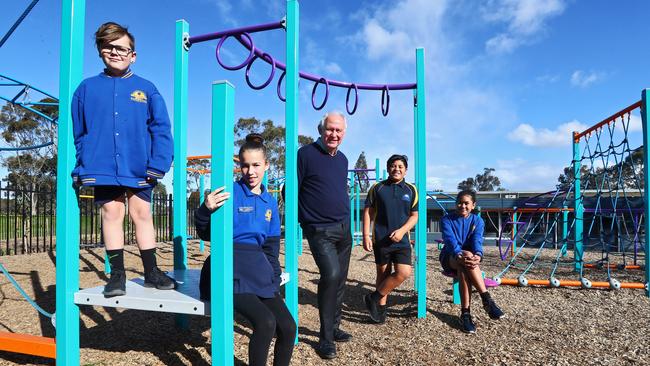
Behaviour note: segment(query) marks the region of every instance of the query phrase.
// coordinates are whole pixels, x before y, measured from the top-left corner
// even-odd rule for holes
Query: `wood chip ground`
[[[356,246],[353,250],[343,310],[342,328],[354,335],[352,342],[338,344],[338,357],[331,361],[321,360],[314,351],[318,338],[319,325],[316,298],[318,271],[305,242],[304,253],[299,259],[299,314],[299,342],[294,351],[292,365],[569,365],[595,364],[618,365],[650,365],[650,301],[643,290],[548,289],[544,288],[501,286],[490,291],[507,315],[506,319],[491,321],[481,307],[478,295],[474,292],[472,310],[478,330],[475,335],[462,334],[458,321],[459,307],[451,302],[451,280],[440,273],[437,247],[431,244],[428,249],[427,288],[427,317],[417,319],[416,297],[411,279],[404,283],[389,299],[388,321],[382,325],[370,324],[361,297],[374,289],[375,268],[372,256]],[[189,330],[176,329],[173,314],[81,306],[81,364],[94,366],[171,365],[210,365],[210,318],[191,316]],[[55,306],[55,252],[0,258],[0,260],[31,296],[46,310],[52,312]],[[55,331],[48,318],[39,315],[13,288],[4,276],[0,275],[0,330],[53,337]],[[102,285],[106,278],[103,272],[103,249],[82,250],[80,257],[80,286],[84,288]],[[235,365],[247,365],[247,348],[250,326],[238,316],[235,325]],[[52,365],[51,360],[0,352],[0,365]],[[499,273],[505,266],[494,247],[487,249],[483,268],[489,277]],[[126,251],[126,265],[129,278],[143,275],[137,248],[129,246]],[[544,250],[540,263],[528,277],[547,280],[550,269],[546,266],[557,254],[552,250]],[[164,271],[172,268],[171,243],[160,243],[158,261]],[[197,242],[190,242],[188,255],[190,267],[199,268],[207,253],[199,253]],[[615,271],[615,276],[623,281],[643,281],[643,271]],[[556,275],[560,278],[577,279],[577,275],[565,267]],[[594,281],[606,278],[604,271],[593,271],[585,274]],[[517,277],[518,271],[515,267],[507,277]]]

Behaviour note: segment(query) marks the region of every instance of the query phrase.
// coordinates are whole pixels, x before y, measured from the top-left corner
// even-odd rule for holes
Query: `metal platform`
[[[88,305],[152,311],[199,315],[210,315],[210,303],[199,300],[199,288],[200,270],[196,269],[176,270],[168,275],[177,281],[178,287],[174,290],[160,290],[144,287],[144,278],[138,278],[126,281],[126,295],[106,298],[102,294],[104,285],[81,290],[74,294],[74,302],[79,305]]]

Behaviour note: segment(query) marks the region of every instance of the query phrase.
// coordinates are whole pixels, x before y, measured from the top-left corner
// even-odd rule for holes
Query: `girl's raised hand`
[[[205,198],[204,202],[207,208],[211,211],[215,211],[217,208],[221,207],[230,196],[230,192],[223,192],[225,188],[224,186],[216,189],[208,194]]]

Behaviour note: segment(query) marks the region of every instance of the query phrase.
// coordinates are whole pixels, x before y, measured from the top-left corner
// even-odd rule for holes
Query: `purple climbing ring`
[[[346,110],[349,115],[353,115],[356,111],[358,104],[358,89],[356,85],[357,84],[352,83],[348,88],[346,96]],[[351,111],[350,112],[349,105],[350,93],[353,89],[355,92],[355,98],[353,107]]]
[[[385,86],[382,88],[381,101],[382,116],[387,116],[389,111],[390,100],[389,91],[388,85],[383,85]]]
[[[326,79],[321,77],[318,82],[315,83],[313,88],[312,91],[312,105],[315,110],[319,110],[323,109],[326,104],[328,100],[329,94],[329,81]],[[317,88],[321,83],[325,83],[325,96],[323,101],[321,105],[317,106],[315,104],[315,96]]]
[[[281,87],[282,80],[283,80],[286,74],[286,72],[284,69],[283,71],[279,78],[277,86],[277,94],[279,98],[282,102],[286,102],[286,98],[282,96]]]
[[[259,85],[253,85],[250,80],[249,73],[252,65],[259,56],[256,55],[251,59],[246,68],[245,75],[245,79],[248,86],[255,90],[259,90],[263,89],[270,84],[274,77],[276,65],[275,61],[272,56],[267,53],[263,53],[261,57],[262,59],[266,59],[271,65],[271,72],[268,78],[263,84]]]
[[[254,52],[255,48],[253,44],[253,41],[251,37],[248,33],[244,33],[235,36],[239,37],[243,36],[247,38],[251,46],[250,48],[250,52],[248,56],[244,61],[244,62],[236,66],[229,66],[222,62],[220,55],[220,51],[226,39],[230,37],[230,35],[222,37],[218,43],[216,49],[216,58],[218,62],[224,69],[232,71],[238,70],[244,67],[249,64],[254,57],[255,56]]]

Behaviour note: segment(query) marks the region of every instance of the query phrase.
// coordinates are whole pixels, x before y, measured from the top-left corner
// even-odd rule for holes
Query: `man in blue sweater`
[[[349,265],[352,241],[349,224],[350,209],[347,182],[348,159],[338,149],[345,135],[347,124],[344,114],[338,112],[328,112],[318,124],[320,138],[315,142],[299,149],[297,158],[299,195],[298,204],[298,218],[321,276],[318,285],[318,302],[320,325],[320,339],[317,349],[319,356],[325,359],[332,359],[336,357],[336,347],[334,342],[345,342],[350,340],[353,336],[340,329],[342,303]]]

